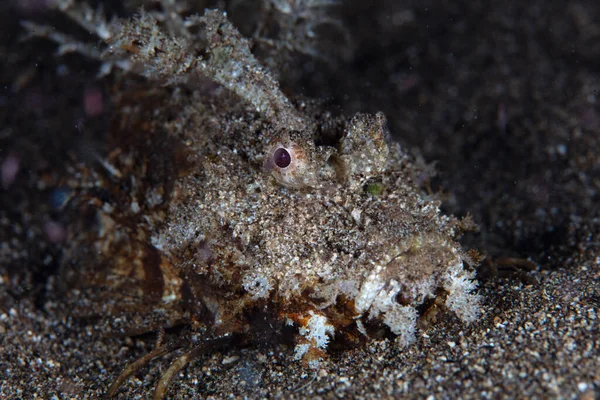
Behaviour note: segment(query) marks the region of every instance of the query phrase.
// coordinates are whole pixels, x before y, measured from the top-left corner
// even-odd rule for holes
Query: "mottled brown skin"
[[[402,287],[401,295],[395,296],[399,305],[416,308],[443,292],[442,277],[452,265],[468,259],[453,238],[471,225],[439,214],[436,202],[427,199],[412,182],[419,172],[398,146],[388,141],[384,116],[359,115],[349,121],[337,147],[317,148],[312,141],[308,147],[332,155],[328,158],[309,156],[312,163],[312,185],[285,187],[263,166],[271,153],[271,138],[262,133],[269,129],[262,121],[244,117],[244,108],[227,103],[233,100],[227,92],[219,89],[207,98],[164,90],[136,93],[118,98],[117,109],[121,110],[112,128],[108,162],[119,172],[117,177],[99,165],[80,169],[77,193],[69,206],[74,212],[63,273],[77,313],[101,316],[127,335],[183,324],[211,333],[207,337],[251,331],[255,310],[266,310],[269,317],[307,329],[311,315],[323,316],[332,330],[325,333],[330,336],[354,338],[378,332],[381,326],[397,327],[386,319],[391,313],[388,309],[358,308],[355,304],[365,283],[378,265],[386,267],[379,274],[387,284],[395,279]],[[298,357],[313,366],[325,355],[325,344],[299,334],[298,345],[307,344],[308,348],[297,350]],[[157,114],[137,99],[148,95],[161,112]],[[177,125],[166,116],[175,115],[179,109]],[[404,335],[401,344],[410,343],[410,335]],[[228,109],[226,116],[214,111]],[[357,135],[357,145],[349,143]],[[134,112],[122,112],[134,106]]]
[[[69,239],[62,269],[66,291],[76,314],[107,318],[112,328],[129,335],[184,324],[205,337],[205,342],[190,341],[191,350],[176,360],[159,381],[155,396],[164,397],[169,382],[184,365],[205,350],[207,343],[235,335],[248,335],[258,312],[273,319],[276,327],[286,323],[298,328],[295,356],[314,369],[324,357],[331,338],[366,339],[383,328],[395,333],[399,347],[413,341],[419,313],[430,304],[447,309],[469,324],[479,316],[479,303],[472,272],[463,265],[474,263],[456,240],[463,230],[473,229],[471,222],[440,214],[438,201],[424,194],[415,182],[422,173],[399,145],[390,141],[384,114],[358,114],[349,120],[331,117],[316,105],[297,107],[285,97],[274,80],[251,55],[247,42],[220,12],[209,11],[198,20],[205,32],[201,45],[163,33],[154,19],[144,14],[133,23],[121,22],[114,25],[107,54],[125,55],[153,81],[138,88],[132,85],[117,92],[107,151],[97,157],[98,164],[77,165],[68,186],[75,191],[68,207],[72,214]],[[154,351],[125,370],[108,392],[111,396],[126,377],[147,362],[180,346],[172,343]],[[280,148],[287,152],[283,162],[274,159]],[[163,88],[165,79],[176,87]]]

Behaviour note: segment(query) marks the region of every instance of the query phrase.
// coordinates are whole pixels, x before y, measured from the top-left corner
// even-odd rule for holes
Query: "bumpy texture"
[[[480,314],[472,271],[464,266],[475,263],[455,240],[464,230],[473,229],[472,222],[440,214],[439,201],[421,191],[422,172],[400,146],[390,140],[385,115],[358,114],[349,120],[320,110],[319,105],[306,101],[295,105],[281,92],[275,79],[252,56],[248,43],[220,12],[210,11],[189,21],[200,30],[196,37],[170,34],[148,13],[132,21],[112,22],[105,39],[111,44],[105,53],[115,63],[147,77],[149,81],[114,98],[115,111],[106,153],[93,165],[78,164],[66,186],[74,189],[67,207],[73,211],[69,241],[62,272],[76,308],[82,313],[116,317],[112,322],[127,332],[139,332],[182,323],[218,334],[246,332],[259,312],[298,328],[296,357],[313,367],[319,364],[331,339],[340,336],[355,342],[389,329],[402,347],[413,342],[418,318],[434,306],[447,309],[469,324]]]
[[[443,212],[472,213],[484,234],[467,236],[461,243],[486,250],[494,264],[485,263],[477,271],[484,315],[468,327],[445,309],[445,295],[419,309],[415,343],[401,350],[393,341],[391,332],[377,339],[377,327],[368,323],[355,344],[348,340],[353,331],[325,322],[320,314],[301,329],[252,309],[240,318],[241,325],[262,328],[261,336],[245,330],[239,334],[253,342],[213,349],[178,374],[168,398],[333,398],[457,398],[506,397],[513,392],[529,398],[592,398],[600,396],[599,255],[600,229],[597,208],[600,199],[599,116],[600,2],[589,1],[415,2],[345,0],[336,10],[318,9],[327,17],[339,11],[340,21],[352,36],[353,58],[331,69],[295,54],[287,41],[279,40],[289,62],[287,70],[280,69],[279,48],[266,60],[253,43],[252,52],[262,65],[275,69],[289,99],[294,92],[327,100],[350,116],[359,111],[385,111],[392,134],[399,136],[404,149],[419,148],[425,160],[436,161],[439,173],[429,185],[445,188]],[[147,266],[149,277],[161,265],[153,262],[150,230],[157,227],[172,190],[159,191],[168,176],[180,176],[168,166],[178,165],[185,176],[185,157],[162,165],[158,153],[177,154],[158,134],[184,120],[189,91],[200,91],[200,103],[230,108],[236,97],[213,97],[214,84],[178,86],[186,99],[179,108],[171,102],[174,90],[161,88],[163,82],[115,72],[99,81],[93,79],[100,65],[79,55],[55,57],[56,46],[43,40],[21,43],[18,19],[28,18],[94,45],[97,54],[104,48],[64,17],[43,9],[54,1],[0,1],[2,72],[0,155],[2,174],[0,201],[0,359],[1,398],[101,398],[127,362],[152,352],[160,325],[146,311],[163,307],[165,316],[178,315],[177,302],[152,296],[136,303],[137,316],[122,318],[123,307],[134,302],[139,286],[122,285],[122,298],[95,302],[93,310],[116,325],[120,320],[153,332],[140,336],[115,335],[97,320],[74,318],[55,268],[61,259],[64,272],[87,271],[81,278],[82,293],[71,304],[80,305],[92,282],[89,272],[113,261]],[[59,209],[65,200],[72,219],[86,221],[84,194],[89,193],[90,209],[106,206],[125,240],[133,241],[139,226],[139,254],[147,253],[143,264],[133,254],[124,257],[116,246],[108,253],[92,252],[94,218],[73,227]],[[280,13],[256,12],[256,6],[273,0],[235,0],[241,6],[233,10],[230,1],[218,0],[229,10],[228,18],[249,38],[262,18],[269,25],[256,36],[281,39],[279,26],[295,28]],[[176,352],[138,370],[119,390],[119,398],[146,398]],[[327,357],[315,373],[294,360],[293,334],[307,341],[328,339]],[[156,12],[162,5],[153,0],[102,1],[109,15],[126,15],[142,4],[148,12]],[[86,172],[85,165],[72,168],[74,155],[99,177],[86,188],[59,186],[62,177]],[[184,339],[189,331],[201,342],[210,336],[195,327],[191,330],[168,329],[160,345]],[[540,266],[534,272],[517,271],[500,258],[526,257]],[[63,253],[65,232],[79,229],[68,249],[75,254],[73,265]],[[109,149],[134,154],[135,169],[125,167]],[[189,13],[204,13],[201,4],[218,2],[176,0],[176,6],[194,3]],[[240,126],[256,120],[249,107],[244,113],[232,110],[227,118],[243,115]],[[329,56],[333,46],[324,44],[321,35],[307,38]],[[127,105],[132,116],[150,123],[127,126]],[[344,125],[337,136],[314,145],[338,145]],[[103,145],[107,121],[112,121],[110,144]],[[104,112],[98,116],[97,91],[101,90]],[[118,172],[123,178],[114,178],[98,161]],[[292,4],[325,3],[321,0],[294,0]],[[202,309],[202,302],[186,305],[186,309]],[[190,279],[173,274],[178,285]],[[147,173],[138,170],[148,156]],[[87,25],[101,28],[91,17]],[[113,281],[124,283],[122,274]],[[164,17],[158,25],[165,31]]]
[[[283,187],[261,169],[264,140],[260,132],[238,132],[218,139],[219,147],[210,150],[197,138],[190,138],[188,150],[196,160],[189,174],[176,181],[174,191],[179,194],[171,200],[166,224],[152,235],[154,245],[168,254],[175,255],[188,268],[209,281],[248,304],[258,301],[267,301],[287,314],[287,302],[304,317],[312,310],[333,320],[339,319],[336,305],[341,301],[354,303],[346,306],[344,318],[380,319],[407,343],[412,339],[416,317],[416,308],[445,290],[446,306],[470,323],[479,309],[477,296],[469,294],[474,288],[470,282],[471,276],[463,270],[463,262],[469,260],[453,238],[463,229],[459,221],[439,213],[438,204],[422,194],[413,181],[416,171],[398,145],[386,143],[381,125],[372,116],[360,115],[352,120],[340,142],[340,153],[344,168],[334,168],[335,161],[316,166],[323,180],[321,187],[296,190]],[[363,154],[382,153],[389,157],[370,157],[371,162],[380,163],[366,168]],[[345,146],[341,143],[358,140],[363,146]],[[218,310],[228,310],[227,303],[223,301]],[[346,171],[353,176],[338,175]]]

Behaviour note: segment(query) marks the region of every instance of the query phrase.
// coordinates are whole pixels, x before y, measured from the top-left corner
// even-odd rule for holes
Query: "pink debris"
[[[84,90],[83,98],[84,104],[84,109],[88,117],[94,117],[99,115],[103,113],[104,109],[103,95],[101,90],[97,87],[91,87]]]
[[[416,74],[406,74],[396,80],[398,90],[402,93],[408,92],[415,87],[420,84],[420,77]]]
[[[506,107],[504,103],[500,103],[498,106],[497,111],[497,125],[499,129],[502,133],[506,133],[507,119],[507,112]]]
[[[15,152],[11,152],[2,163],[1,168],[1,175],[2,185],[4,189],[8,189],[15,180],[17,175],[20,168],[20,158]]]
[[[44,223],[43,230],[49,240],[53,243],[59,243],[64,241],[67,237],[67,231],[66,227],[62,224],[53,220],[49,220]]]

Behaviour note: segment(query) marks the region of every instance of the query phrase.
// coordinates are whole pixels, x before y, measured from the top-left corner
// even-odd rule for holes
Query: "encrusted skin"
[[[73,190],[67,209],[71,216],[62,272],[67,294],[77,314],[104,316],[114,328],[130,334],[159,329],[182,323],[212,335],[248,332],[257,312],[298,328],[296,357],[314,368],[324,356],[330,339],[345,336],[356,342],[386,329],[396,335],[402,347],[413,341],[419,315],[431,304],[447,309],[468,324],[477,318],[480,308],[472,271],[464,266],[474,263],[456,240],[464,230],[475,228],[469,219],[461,220],[440,213],[438,200],[420,190],[423,174],[399,144],[391,142],[384,114],[357,114],[353,118],[335,117],[310,100],[295,105],[280,90],[274,78],[253,57],[248,43],[220,11],[208,11],[190,21],[200,27],[194,42],[192,33],[178,37],[164,31],[153,16],[143,13],[133,21],[118,21],[109,27],[107,54],[148,79],[144,84],[128,82],[113,99],[113,113],[106,149],[94,156],[97,162],[74,165],[72,178],[60,185]],[[289,150],[291,165],[281,169],[270,159],[277,147]],[[166,386],[156,391],[164,396]]]
[[[273,142],[259,122],[216,115],[212,118],[181,118],[176,124],[157,115],[148,123],[141,104],[129,118],[125,132],[115,128],[116,145],[120,150],[110,162],[128,184],[128,190],[117,189],[119,183],[93,169],[82,175],[87,180],[94,176],[96,181],[77,184],[111,193],[109,200],[89,202],[90,189],[79,194],[72,205],[78,214],[72,226],[77,226],[83,207],[95,223],[80,229],[72,229],[65,274],[76,275],[78,304],[84,303],[97,312],[101,303],[105,313],[122,314],[132,300],[145,304],[143,316],[151,315],[165,326],[182,320],[223,332],[241,331],[252,322],[249,311],[263,306],[274,317],[299,326],[297,356],[314,367],[332,337],[359,330],[366,336],[374,326],[387,326],[404,346],[413,340],[419,306],[442,295],[447,308],[467,323],[475,320],[480,308],[471,274],[462,267],[469,259],[455,239],[470,223],[440,214],[439,203],[425,195],[414,183],[419,171],[399,145],[390,141],[383,115],[358,114],[346,123],[336,146],[315,146],[314,142],[297,144],[316,152],[331,154],[328,158],[306,154],[312,172],[310,185],[281,185],[272,172],[264,169],[265,158],[271,155]],[[184,116],[211,113],[218,108],[209,105],[228,100],[222,92],[202,101],[197,96],[165,91],[159,99]],[[296,134],[294,140],[312,140]],[[132,133],[146,125],[146,132]],[[151,144],[138,148],[141,142]]]

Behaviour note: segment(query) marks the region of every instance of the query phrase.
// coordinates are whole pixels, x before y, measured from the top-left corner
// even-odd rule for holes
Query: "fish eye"
[[[282,147],[279,148],[274,151],[273,156],[273,161],[276,166],[283,169],[283,168],[287,168],[291,163],[291,155],[288,150]]]
[[[314,185],[314,174],[310,164],[310,158],[305,150],[301,145],[285,136],[283,139],[277,142],[268,149],[265,165],[265,169],[271,174],[280,185],[290,188],[301,188]]]

